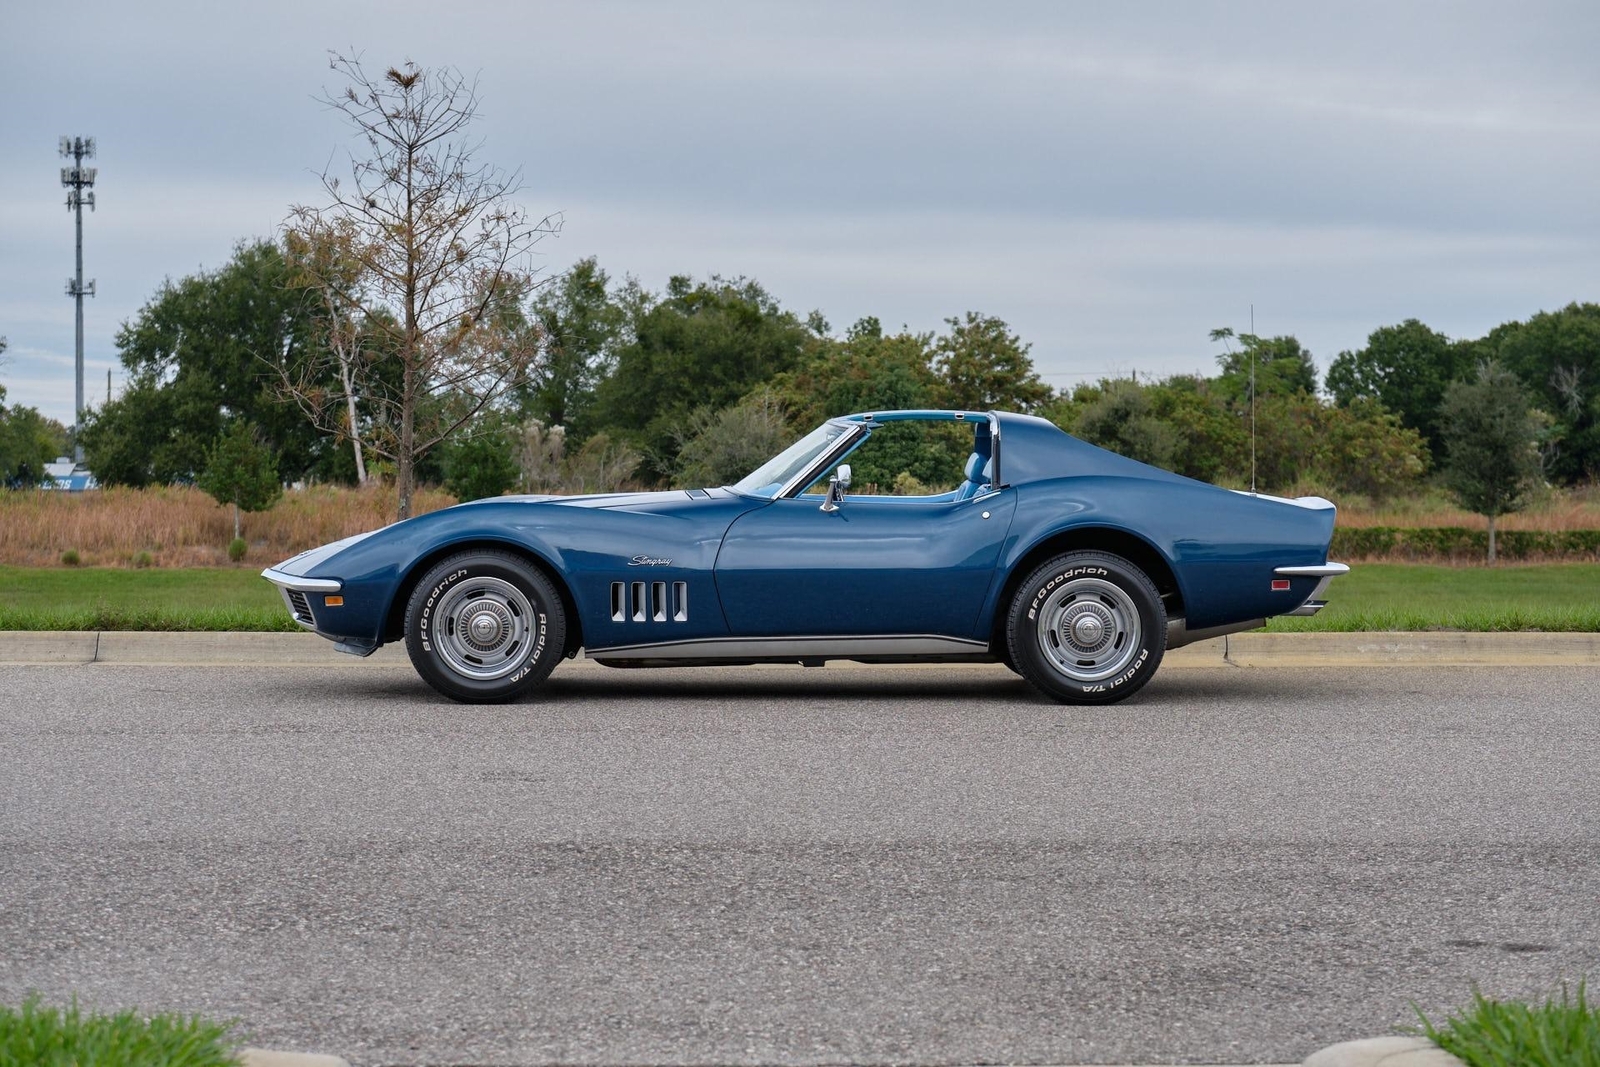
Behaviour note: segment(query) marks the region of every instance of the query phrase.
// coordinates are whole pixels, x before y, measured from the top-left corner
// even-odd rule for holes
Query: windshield
[[[734,485],[734,490],[751,495],[772,498],[790,481],[855,428],[851,424],[839,422],[830,422],[818,427]]]

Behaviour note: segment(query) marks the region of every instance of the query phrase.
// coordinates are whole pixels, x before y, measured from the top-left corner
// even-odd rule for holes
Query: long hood
[[[730,493],[722,488],[580,495],[514,495],[486,498],[457,505],[460,509],[492,504],[533,504],[588,508],[611,508],[653,510],[663,505],[681,504],[698,499],[726,498]]]

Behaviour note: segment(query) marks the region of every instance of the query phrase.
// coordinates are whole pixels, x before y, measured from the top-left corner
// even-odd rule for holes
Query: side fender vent
[[[613,622],[686,622],[688,618],[688,603],[687,582],[627,582],[618,581],[610,583],[610,617]]]

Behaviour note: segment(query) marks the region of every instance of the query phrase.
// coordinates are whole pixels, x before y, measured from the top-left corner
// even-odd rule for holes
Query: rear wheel
[[[408,604],[405,623],[406,647],[417,673],[437,691],[460,702],[491,703],[514,700],[545,681],[559,659],[565,642],[565,620],[560,598],[547,577],[520,557],[507,552],[487,549],[467,551],[447,558],[428,571],[415,588]]]
[[[1011,663],[1036,689],[1060,703],[1105,704],[1123,700],[1143,686],[1157,669],[1165,650],[1166,616],[1158,591],[1145,573],[1129,561],[1108,553],[1083,550],[1058,556],[1035,570],[1019,587],[1009,609],[1007,635]]]

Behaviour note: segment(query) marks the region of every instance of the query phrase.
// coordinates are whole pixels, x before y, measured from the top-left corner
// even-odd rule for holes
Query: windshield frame
[[[810,431],[729,488],[742,495],[769,500],[790,498],[815,481],[825,469],[855,447],[870,431],[870,426],[845,418],[835,418],[827,421]],[[773,484],[770,480],[752,484],[752,480],[812,437],[817,437],[811,457],[771,495],[760,491],[763,486]],[[822,436],[828,430],[840,431],[832,437]],[[785,463],[775,474],[788,467]]]

